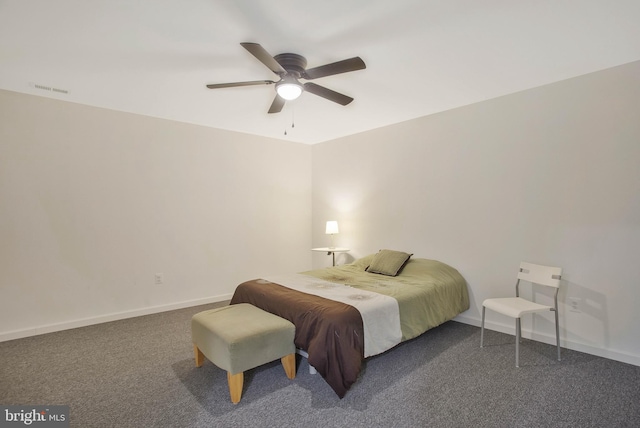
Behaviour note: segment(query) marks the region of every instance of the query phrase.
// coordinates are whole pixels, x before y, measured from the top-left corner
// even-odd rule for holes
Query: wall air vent
[[[44,90],[57,93],[68,94],[69,90],[57,88],[45,85],[33,83],[30,83],[30,86],[35,88],[37,89]]]

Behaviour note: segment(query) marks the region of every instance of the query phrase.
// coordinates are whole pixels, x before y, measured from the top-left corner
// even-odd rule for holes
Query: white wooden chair
[[[555,313],[556,342],[557,346],[557,357],[559,362],[561,360],[560,351],[558,308],[557,297],[561,279],[562,269],[558,267],[543,266],[525,262],[521,262],[516,284],[516,297],[500,298],[493,298],[487,299],[483,302],[480,347],[483,348],[484,336],[484,332],[485,312],[486,308],[516,319],[516,367],[519,367],[519,345],[521,338],[521,317],[525,314],[552,311]],[[520,297],[519,286],[521,280],[529,282],[555,288],[554,299],[554,306],[545,306]]]

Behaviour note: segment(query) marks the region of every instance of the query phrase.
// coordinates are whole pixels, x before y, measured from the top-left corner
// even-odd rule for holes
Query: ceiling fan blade
[[[283,108],[285,104],[285,100],[283,98],[276,94],[276,95],[268,112],[269,113],[279,113]]]
[[[344,106],[348,104],[353,101],[353,98],[347,96],[322,86],[310,82],[304,83],[304,88],[306,91],[324,98],[342,105]]]
[[[276,74],[281,75],[286,73],[286,71],[260,44],[254,43],[244,42],[240,44],[255,57],[265,65],[273,72]]]
[[[301,76],[309,80],[332,75],[364,69],[366,68],[364,61],[359,57],[352,58],[332,63],[306,70]]]
[[[273,84],[276,82],[269,80],[262,80],[258,81],[252,81],[238,82],[230,83],[212,84],[205,85],[210,89],[226,88],[233,87],[247,86],[262,85],[266,85]]]

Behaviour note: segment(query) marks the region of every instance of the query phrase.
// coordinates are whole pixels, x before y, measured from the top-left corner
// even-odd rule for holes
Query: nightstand
[[[351,250],[347,248],[335,247],[322,247],[320,248],[313,248],[312,251],[325,252],[327,252],[327,255],[332,255],[333,266],[335,266],[335,253],[338,253],[347,252]]]

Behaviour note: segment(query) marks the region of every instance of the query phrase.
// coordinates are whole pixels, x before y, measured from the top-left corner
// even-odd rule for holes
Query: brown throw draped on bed
[[[295,341],[296,347],[308,352],[308,361],[323,377],[341,399],[357,379],[364,357],[364,335],[362,319],[358,310],[349,305],[297,291],[263,280],[252,280],[240,284],[234,294],[230,304],[248,303],[291,321],[296,326]]]

